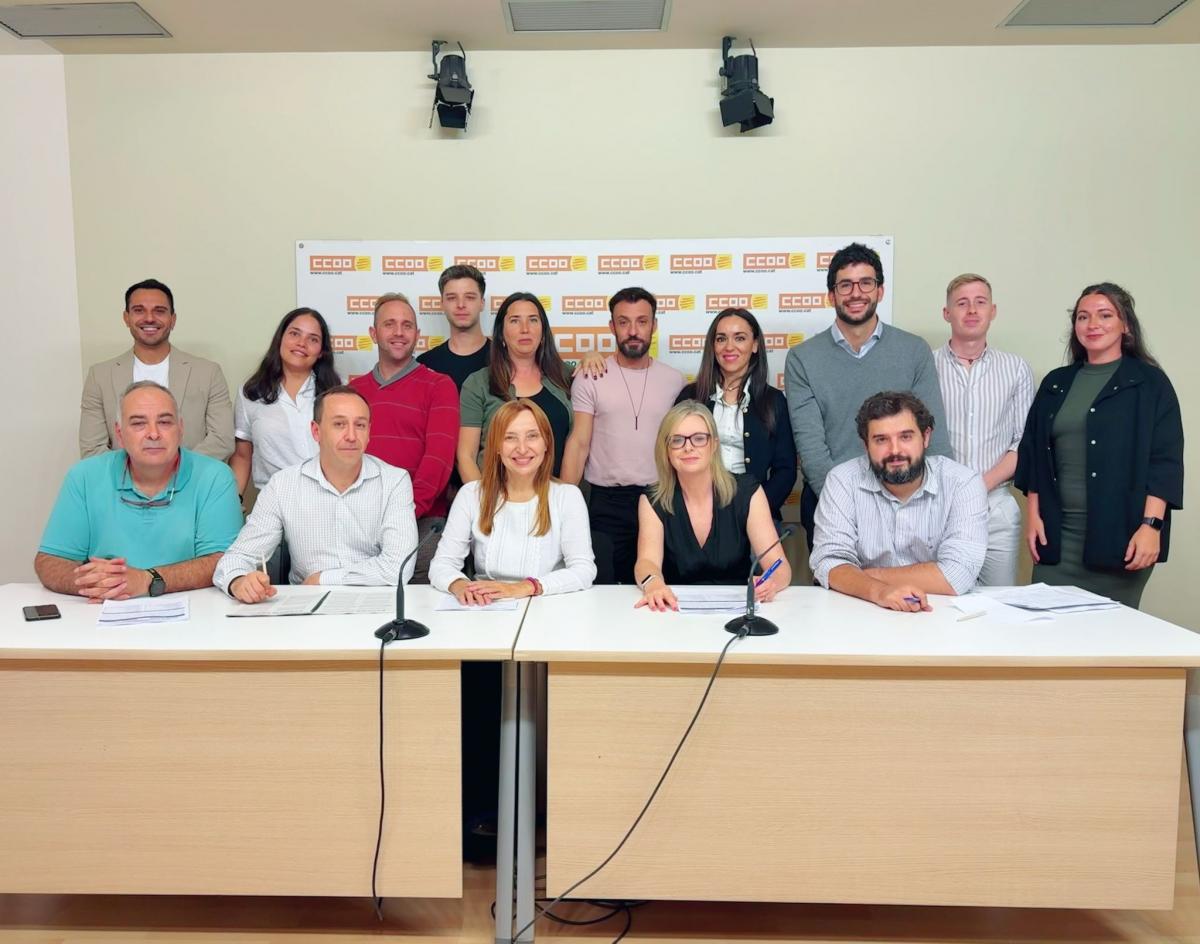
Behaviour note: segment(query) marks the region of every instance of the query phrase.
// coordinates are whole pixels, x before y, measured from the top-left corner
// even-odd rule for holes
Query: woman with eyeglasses
[[[761,484],[775,521],[781,520],[781,509],[797,480],[797,456],[787,404],[783,393],[768,383],[767,352],[762,330],[755,316],[744,308],[726,308],[715,317],[708,330],[695,383],[685,386],[676,401],[695,400],[709,404],[716,423],[721,457],[726,469],[736,475],[750,474]]]
[[[1172,509],[1182,508],[1184,439],[1179,402],[1170,380],[1146,349],[1131,294],[1111,282],[1086,286],[1070,314],[1072,329],[1068,345],[1069,365],[1047,373],[1032,403],[1018,453],[1015,486],[1027,494],[1026,541],[1034,563],[1033,582],[1078,586],[1136,608],[1155,564],[1167,560]]]
[[[715,420],[707,408],[696,401],[686,401],[671,408],[660,426],[655,453],[658,480],[639,501],[638,559],[634,571],[643,595],[635,605],[660,611],[679,608],[671,586],[675,584],[744,584],[753,554],[761,554],[764,573],[778,561],[780,566],[754,591],[758,601],[768,601],[791,582],[791,570],[780,546],[766,495],[752,477],[735,478],[722,463]]]
[[[505,403],[518,398],[527,398],[539,406],[546,416],[553,434],[552,474],[557,477],[560,472],[564,447],[573,423],[573,412],[570,399],[570,381],[566,367],[558,353],[545,309],[537,296],[526,292],[516,292],[505,299],[496,315],[489,355],[489,366],[470,375],[464,383],[461,392],[460,428],[456,467],[464,483],[480,479],[479,455],[494,414]]]
[[[251,479],[260,490],[276,471],[316,456],[317,448],[311,429],[315,399],[324,391],[341,383],[334,364],[330,332],[322,315],[316,309],[301,307],[283,316],[257,369],[238,392],[235,402],[235,450],[229,461],[241,496]]]

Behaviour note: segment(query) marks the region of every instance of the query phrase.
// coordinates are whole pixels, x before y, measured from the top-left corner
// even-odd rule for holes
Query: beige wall
[[[1200,137],[1191,96],[1200,83],[1200,46],[760,50],[764,88],[777,99],[778,123],[745,138],[720,129],[716,115],[717,55],[709,51],[472,53],[469,63],[478,92],[476,121],[466,139],[426,128],[431,97],[427,56],[404,54],[72,57],[66,65],[84,363],[109,355],[129,342],[118,317],[123,287],[150,274],[168,281],[178,292],[180,346],[221,360],[232,383],[244,378],[294,294],[293,243],[298,238],[456,238],[617,237],[889,233],[896,237],[895,321],[939,344],[943,287],[950,276],[968,268],[991,276],[1000,310],[992,340],[1031,359],[1038,375],[1060,363],[1068,308],[1080,286],[1105,277],[1124,283],[1135,293],[1153,346],[1179,389],[1190,431],[1199,428],[1198,377],[1186,367],[1185,355],[1196,334],[1188,297],[1200,212]],[[1188,575],[1200,552],[1191,510],[1178,518],[1173,558],[1151,581],[1146,607],[1164,617],[1200,628],[1187,599]],[[1198,505],[1194,474],[1188,504]]]
[[[81,385],[79,332],[63,60],[56,55],[0,55],[0,181],[3,187],[3,209],[0,218],[0,303],[7,354],[0,382],[6,416],[6,443],[13,452],[4,463],[5,500],[0,518],[0,582],[33,579],[32,559],[64,469],[76,458],[79,398]],[[31,50],[44,49],[43,43],[34,43]]]

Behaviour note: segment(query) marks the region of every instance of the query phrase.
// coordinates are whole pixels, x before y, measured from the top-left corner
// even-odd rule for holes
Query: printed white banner
[[[893,239],[888,236],[867,236],[700,239],[410,242],[392,241],[302,240],[296,246],[297,304],[314,308],[327,317],[333,336],[339,371],[345,378],[367,372],[377,359],[369,335],[374,299],[385,292],[402,292],[414,302],[421,332],[419,351],[443,342],[448,333],[436,284],[442,269],[457,262],[473,264],[485,274],[487,285],[483,328],[490,333],[495,311],[511,291],[536,293],[546,308],[561,356],[571,363],[591,351],[610,352],[616,347],[608,326],[607,298],[621,288],[639,284],[657,296],[659,325],[653,354],[691,377],[696,371],[706,332],[714,316],[724,308],[741,307],[750,310],[763,326],[772,383],[782,388],[786,350],[829,325],[835,316],[826,294],[826,273],[832,253],[851,242],[862,242],[880,253],[888,289],[878,309],[881,319],[890,323],[893,282]]]

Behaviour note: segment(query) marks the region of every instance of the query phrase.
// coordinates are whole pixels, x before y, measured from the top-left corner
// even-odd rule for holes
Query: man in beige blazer
[[[233,414],[228,385],[218,364],[172,347],[169,340],[176,318],[171,289],[161,282],[151,279],[132,285],[126,292],[123,319],[133,338],[133,348],[115,358],[91,366],[83,387],[79,439],[81,459],[100,454],[114,446],[114,425],[119,419],[119,401],[126,390],[134,381],[153,380],[168,388],[177,400],[184,433],[182,446],[225,462],[234,450]]]

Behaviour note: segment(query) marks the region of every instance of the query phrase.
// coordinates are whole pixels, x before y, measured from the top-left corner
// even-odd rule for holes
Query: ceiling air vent
[[[1112,27],[1151,26],[1160,22],[1169,14],[1185,4],[1189,0],[1024,0],[1002,25],[1006,27]]]
[[[20,38],[128,37],[132,36],[167,37],[171,35],[136,2],[105,2],[101,3],[32,4],[0,6],[0,24]]]
[[[665,30],[669,12],[669,0],[502,0],[507,26],[514,33],[569,32],[656,31]]]

